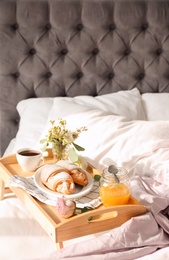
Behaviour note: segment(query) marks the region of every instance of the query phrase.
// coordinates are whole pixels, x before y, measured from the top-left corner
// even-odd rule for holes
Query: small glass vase
[[[52,148],[53,158],[54,162],[56,162],[60,160],[68,160],[69,146],[70,145],[64,145],[60,144],[60,145],[53,143],[52,144]]]

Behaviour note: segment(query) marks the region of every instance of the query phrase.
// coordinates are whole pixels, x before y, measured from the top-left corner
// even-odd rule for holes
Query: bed
[[[88,131],[78,138],[78,143],[86,149],[81,155],[101,171],[110,164],[116,164],[127,169],[130,175],[133,195],[149,208],[149,212],[142,216],[133,218],[120,227],[105,232],[64,242],[64,249],[56,251],[55,245],[50,238],[28,212],[17,198],[11,195],[6,195],[5,199],[0,202],[0,254],[2,259],[85,259],[88,255],[92,259],[155,259],[167,259],[169,252],[169,157],[168,153],[169,143],[169,2],[153,0],[48,0],[0,0],[0,9],[0,140],[1,157],[8,156],[23,147],[40,147],[40,141],[44,136],[49,126],[49,121],[64,117],[70,127],[88,126]]]

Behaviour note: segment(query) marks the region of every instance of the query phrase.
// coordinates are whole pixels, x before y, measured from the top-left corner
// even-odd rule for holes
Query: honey
[[[108,172],[108,170],[107,168],[103,171],[101,180],[100,181],[99,194],[100,192],[100,198],[102,202],[105,207],[111,206],[124,205],[128,203],[130,196],[130,185],[128,176],[128,172],[123,168],[118,167],[117,169],[116,178],[117,176],[119,180],[118,184],[117,182],[114,177],[115,177],[112,173]]]

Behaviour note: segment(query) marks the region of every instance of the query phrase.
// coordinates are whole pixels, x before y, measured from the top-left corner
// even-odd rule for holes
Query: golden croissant
[[[42,167],[41,172],[41,180],[43,184],[51,190],[54,191],[64,194],[71,194],[74,192],[75,186],[73,179],[69,173],[66,169],[58,165],[54,164],[50,164]]]
[[[88,183],[88,178],[86,173],[83,169],[76,165],[66,160],[61,160],[56,163],[56,164],[66,169],[69,173],[73,179],[73,181],[77,184],[81,185],[82,186],[86,186]]]

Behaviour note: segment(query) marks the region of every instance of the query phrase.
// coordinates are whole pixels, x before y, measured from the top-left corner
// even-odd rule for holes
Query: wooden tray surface
[[[131,196],[128,204],[126,205],[110,207],[99,206],[98,208],[91,211],[74,216],[68,219],[63,219],[56,211],[55,207],[43,203],[39,201],[24,190],[20,188],[10,187],[13,192],[23,203],[28,210],[35,218],[49,235],[56,243],[75,238],[108,230],[119,226],[134,216],[138,216],[147,212],[146,207],[140,203],[136,199]],[[17,163],[15,154],[9,156],[1,158],[0,161],[0,168],[1,176],[0,185],[1,191],[0,189],[1,200],[3,197],[3,191],[4,186],[3,182],[7,183],[9,177],[13,175],[30,176],[34,174],[34,172],[24,172]],[[91,173],[92,177],[96,174],[101,174],[96,169],[89,165],[87,171]],[[53,161],[51,152],[52,151],[48,150],[48,155],[46,158],[46,163],[50,163]]]

